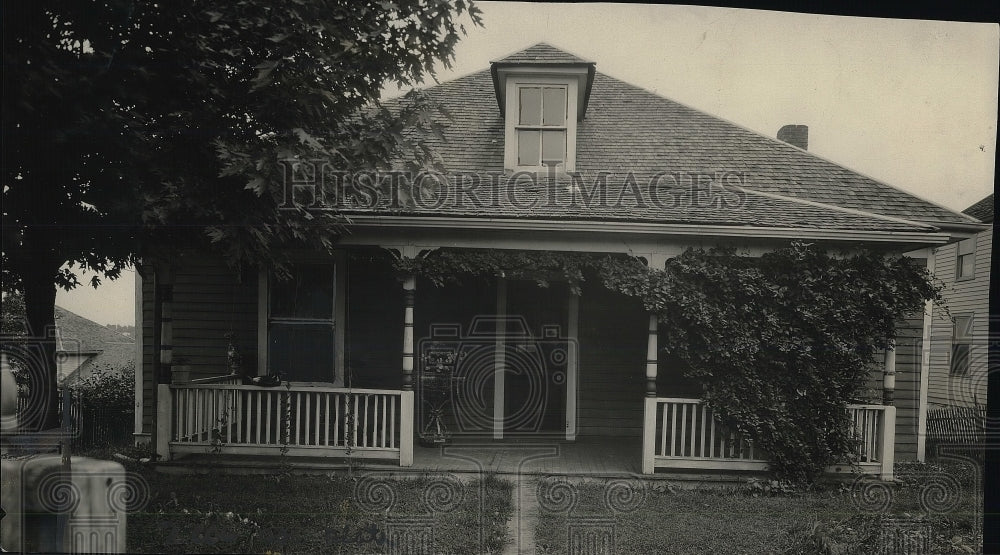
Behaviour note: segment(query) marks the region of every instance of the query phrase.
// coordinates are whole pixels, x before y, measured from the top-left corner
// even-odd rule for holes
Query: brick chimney
[[[804,125],[785,125],[778,130],[777,135],[778,140],[783,141],[804,150],[808,150],[808,126]]]

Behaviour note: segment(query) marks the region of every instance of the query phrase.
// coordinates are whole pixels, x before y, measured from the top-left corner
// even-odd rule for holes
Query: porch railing
[[[403,467],[412,465],[413,392],[396,390],[352,389],[299,385],[264,388],[248,385],[208,383],[160,385],[157,421],[157,453],[165,458],[184,453],[203,453],[308,456],[350,456],[362,458],[397,459]]]
[[[656,468],[720,470],[766,470],[769,465],[767,455],[736,431],[724,427],[709,407],[697,399],[677,398],[647,398],[645,405],[642,464],[644,473],[652,474]],[[879,405],[849,405],[848,410],[853,426],[856,442],[855,456],[861,473],[878,474],[882,479],[891,479],[894,449],[895,407]],[[854,466],[846,464],[828,468],[833,472],[850,471]]]

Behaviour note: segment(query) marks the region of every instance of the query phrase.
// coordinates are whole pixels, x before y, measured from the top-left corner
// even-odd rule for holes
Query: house
[[[59,385],[72,385],[98,372],[120,372],[133,366],[136,346],[132,339],[102,325],[57,306],[55,310],[57,378]]]
[[[495,249],[625,254],[640,257],[656,268],[690,247],[730,245],[755,254],[786,246],[792,238],[842,248],[872,247],[926,259],[935,247],[970,237],[982,228],[975,218],[943,208],[809,153],[805,126],[784,127],[777,141],[601,73],[593,63],[544,43],[493,61],[487,69],[427,89],[427,94],[447,109],[440,137],[428,137],[448,173],[426,194],[400,198],[394,181],[384,194],[367,182],[332,175],[286,186],[287,202],[336,203],[354,222],[333,257],[299,252],[291,281],[273,280],[266,268],[238,276],[210,254],[190,252],[174,259],[169,269],[139,285],[142,364],[136,377],[142,396],[140,440],[152,440],[161,458],[172,459],[210,451],[235,455],[344,456],[382,458],[411,466],[418,436],[433,446],[446,428],[454,441],[463,436],[501,442],[545,438],[571,444],[585,440],[617,446],[647,474],[660,469],[754,470],[767,468],[767,460],[733,432],[723,429],[660,352],[657,324],[637,301],[594,287],[577,293],[556,277],[547,288],[501,275],[494,281],[436,287],[426,280],[393,272],[393,259],[417,259],[439,249]],[[893,458],[915,458],[920,451],[921,339],[926,318],[915,314],[874,379],[885,402],[850,407],[862,441],[862,467],[868,472],[890,476]],[[154,360],[166,366],[182,357],[195,379],[171,385],[163,372],[154,380]],[[255,376],[281,373],[282,386],[240,385],[230,369],[238,357],[240,371]]]
[[[994,208],[994,195],[990,194],[963,212],[988,224],[988,228],[964,240],[934,248],[934,273],[944,284],[943,296],[947,307],[935,306],[932,326],[928,380],[928,408],[985,406],[988,370],[989,302],[991,255]]]

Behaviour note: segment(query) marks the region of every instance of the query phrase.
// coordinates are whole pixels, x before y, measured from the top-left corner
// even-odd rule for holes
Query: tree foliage
[[[664,269],[649,268],[636,258],[601,256],[576,253],[440,250],[423,259],[397,262],[397,270],[422,276],[439,285],[466,276],[501,276],[536,280],[543,286],[550,279],[567,279],[576,289],[588,276],[607,288],[641,300],[645,308],[659,317],[663,350],[686,362],[685,375],[701,387],[704,400],[725,423],[750,437],[769,457],[774,471],[783,479],[810,481],[827,466],[848,460],[855,447],[845,405],[860,398],[874,366],[881,363],[880,353],[895,342],[897,322],[905,316],[922,310],[926,300],[941,301],[940,292],[927,271],[907,258],[866,251],[834,255],[816,247],[795,243],[757,257],[743,256],[730,249],[690,250],[668,261]]]
[[[386,84],[410,85],[431,77],[436,63],[450,64],[465,16],[478,25],[480,11],[467,0],[327,1],[210,1],[65,0],[49,2],[7,2],[3,3],[4,62],[3,135],[3,261],[5,281],[23,286],[30,334],[41,337],[52,327],[55,284],[69,289],[79,283],[68,263],[93,271],[95,287],[102,275],[112,279],[139,259],[171,261],[170,249],[210,245],[234,266],[245,262],[282,264],[290,247],[329,250],[347,221],[334,210],[313,214],[302,208],[279,210],[286,178],[320,179],[311,169],[325,164],[338,172],[378,167],[393,159],[416,168],[426,166],[431,153],[407,129],[434,126],[433,108],[415,92],[391,112],[378,104]],[[54,376],[54,364],[39,371]]]

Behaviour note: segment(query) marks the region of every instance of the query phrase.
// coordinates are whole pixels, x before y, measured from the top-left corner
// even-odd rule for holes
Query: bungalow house
[[[994,208],[994,196],[991,194],[968,208],[963,212],[986,223],[989,227],[964,240],[934,248],[935,276],[945,284],[943,294],[947,307],[935,307],[931,333],[928,397],[928,408],[981,406],[986,404],[988,366],[989,306],[991,254]]]
[[[402,199],[355,181],[293,183],[288,194],[319,198],[319,190],[352,219],[351,233],[343,237],[333,257],[301,252],[291,280],[275,280],[265,268],[238,276],[215,257],[193,251],[175,259],[168,273],[138,286],[142,360],[136,377],[142,396],[140,440],[150,440],[165,460],[211,451],[231,454],[386,458],[410,466],[420,439],[429,444],[466,437],[502,442],[541,438],[570,443],[588,440],[617,446],[646,474],[665,469],[766,469],[767,458],[719,423],[684,382],[675,364],[663,355],[657,323],[637,301],[597,287],[571,288],[554,275],[547,287],[499,275],[495,280],[437,287],[421,277],[397,274],[392,261],[420,258],[441,249],[497,249],[637,255],[656,268],[688,248],[730,245],[754,254],[780,248],[795,238],[836,248],[869,247],[927,258],[935,247],[969,237],[981,228],[975,219],[934,204],[807,152],[804,126],[783,127],[778,141],[596,71],[596,64],[544,43],[493,61],[487,69],[426,89],[427,94],[447,110],[440,136],[427,137],[448,172],[428,194]],[[851,406],[862,445],[859,455],[866,471],[888,476],[893,458],[915,458],[918,451],[922,314],[903,324],[900,342],[874,380],[880,402]],[[152,371],[156,357],[167,363],[183,358],[193,380],[172,384]],[[229,375],[238,358],[240,371],[257,377],[280,373],[280,386]],[[152,302],[159,289],[162,309]]]

